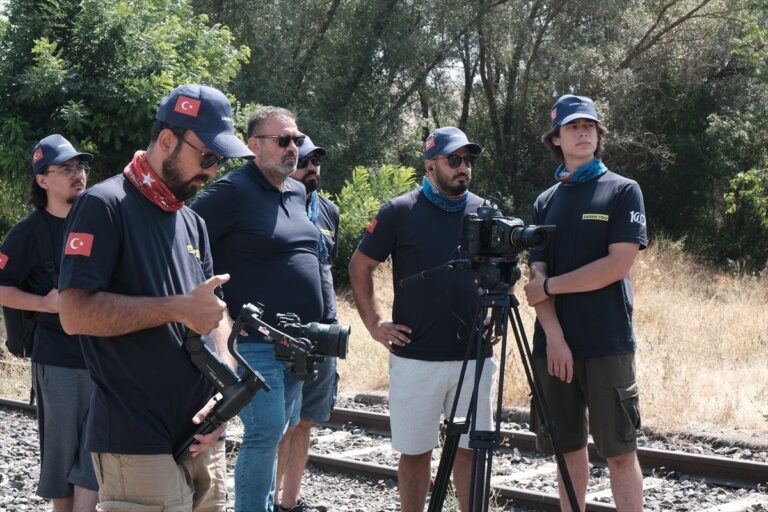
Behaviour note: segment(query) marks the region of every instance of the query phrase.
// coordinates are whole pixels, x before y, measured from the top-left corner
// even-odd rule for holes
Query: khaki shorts
[[[390,353],[389,362],[389,399],[392,446],[394,450],[407,455],[417,455],[428,452],[438,446],[441,415],[448,417],[451,412],[463,361],[425,361],[403,358]],[[492,390],[498,364],[491,358],[486,358],[478,390],[476,431],[488,431],[492,429]],[[466,417],[474,384],[475,361],[469,361],[463,383],[455,418]],[[458,445],[462,448],[468,448],[468,435],[463,434]]]
[[[226,474],[224,441],[222,440],[197,457],[187,456],[177,465],[170,454],[143,455],[110,453],[91,453],[99,487],[100,509],[106,512],[184,512],[193,510],[197,512],[224,512],[226,508]]]
[[[605,458],[614,457],[636,450],[641,420],[639,410],[639,394],[635,375],[634,352],[601,357],[574,359],[574,376],[570,385],[548,374],[546,358],[536,358],[535,363],[541,389],[559,436],[559,444],[563,453],[577,451],[587,446],[588,432],[592,435],[598,454]],[[537,448],[544,453],[553,453],[549,435],[541,429],[538,417],[532,405],[531,417],[532,427],[537,434]]]

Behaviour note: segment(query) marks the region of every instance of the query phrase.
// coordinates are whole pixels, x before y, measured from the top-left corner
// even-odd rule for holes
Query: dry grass
[[[757,277],[739,277],[711,270],[666,244],[657,244],[642,252],[633,270],[636,331],[639,345],[637,359],[644,424],[661,429],[683,428],[768,430],[768,271]],[[353,326],[349,359],[340,361],[341,392],[347,394],[373,390],[385,391],[388,385],[387,352],[369,337],[354,308],[350,293],[345,292],[339,295],[339,321]],[[506,404],[524,407],[528,401],[528,389],[517,350],[510,335],[504,393]],[[22,399],[28,398],[29,370],[18,366],[0,366],[0,395]],[[387,265],[382,265],[375,277],[377,295],[384,311],[390,311],[392,299],[391,273]],[[520,309],[528,335],[532,332],[533,310],[523,304]],[[522,279],[515,293],[522,300]],[[0,324],[0,338],[5,338]]]
[[[654,244],[639,256],[632,273],[635,298],[635,321],[638,346],[637,360],[644,424],[661,429],[678,429],[683,428],[768,430],[768,271],[757,277],[733,276],[706,268],[667,244]],[[369,337],[356,312],[348,293],[339,298],[339,321],[352,325],[352,340],[349,358],[340,364],[342,393],[387,389],[387,352]],[[505,403],[514,406],[525,406],[528,402],[528,387],[517,350],[510,333],[504,391]],[[375,279],[377,295],[385,312],[390,310],[392,295],[390,270],[383,264]],[[533,309],[522,304],[520,311],[528,334],[532,333]],[[517,286],[516,296],[524,300],[521,288],[523,279]]]

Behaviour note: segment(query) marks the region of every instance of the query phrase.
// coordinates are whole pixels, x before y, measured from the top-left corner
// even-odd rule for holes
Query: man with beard
[[[301,496],[301,480],[306,464],[309,449],[311,428],[314,422],[327,421],[335,403],[338,381],[336,357],[326,357],[316,366],[318,374],[316,380],[303,383],[301,411],[297,408],[279,448],[277,482],[277,492],[282,488],[282,495],[279,500],[281,509],[293,512],[303,512],[311,509]],[[291,177],[302,182],[307,190],[306,209],[309,218],[319,229],[318,246],[323,303],[323,315],[320,322],[326,324],[336,324],[336,299],[331,268],[338,238],[339,210],[334,203],[319,194],[322,160],[326,153],[325,149],[315,145],[307,136],[299,150],[297,170]]]
[[[29,201],[36,209],[9,231],[0,249],[0,304],[29,312],[35,312],[32,356],[33,387],[37,401],[37,411],[41,466],[37,494],[52,501],[54,512],[95,511],[98,487],[89,454],[85,447],[83,426],[88,412],[91,384],[77,337],[67,335],[62,329],[59,319],[57,275],[63,247],[64,222],[76,197],[85,190],[92,154],[76,151],[70,142],[58,133],[39,140],[32,153],[32,178]]]
[[[67,221],[60,284],[60,311],[62,324],[68,333],[81,335],[83,352],[94,386],[85,436],[99,484],[101,510],[225,511],[226,503],[224,442],[219,439],[225,424],[206,435],[197,435],[188,455],[177,465],[172,454],[210,410],[214,388],[189,359],[181,344],[189,333],[212,334],[218,352],[226,357],[226,304],[215,296],[214,289],[228,280],[228,275],[214,275],[204,221],[182,203],[210,178],[227,158],[252,156],[250,151],[234,134],[229,101],[218,89],[197,85],[184,85],[176,88],[160,102],[147,151],[138,151],[122,173],[93,187],[78,198]]]
[[[298,131],[294,113],[282,108],[269,106],[256,109],[250,116],[247,129],[248,145],[255,158],[212,184],[191,207],[205,219],[212,248],[216,271],[230,274],[232,279],[223,287],[230,315],[236,315],[243,304],[261,302],[264,306],[262,321],[276,326],[276,313],[296,312],[303,323],[320,321],[323,311],[318,255],[318,229],[309,219],[305,209],[306,191],[302,183],[289,177],[296,169],[299,149],[307,138]],[[301,382],[290,376],[291,363],[277,360],[273,346],[258,330],[248,327],[239,340],[239,352],[264,378],[272,391],[259,394],[239,413],[245,427],[235,471],[236,500],[234,509],[239,512],[273,512],[278,445],[296,408],[300,407]]]
[[[464,214],[475,213],[484,200],[468,191],[473,165],[482,148],[470,142],[462,131],[454,127],[443,127],[431,133],[424,143],[425,176],[421,187],[397,197],[384,204],[370,224],[349,264],[349,273],[356,307],[372,338],[389,350],[389,400],[393,449],[401,453],[398,471],[401,507],[404,512],[422,511],[429,488],[432,450],[437,446],[441,413],[448,416],[454,399],[471,324],[479,305],[479,290],[468,270],[445,273],[406,287],[397,286],[399,280],[445,263],[449,260],[468,256],[459,252]],[[375,292],[372,276],[373,270],[391,254],[393,268],[394,300],[391,322],[383,316]],[[463,435],[454,462],[453,475],[461,509],[467,512],[471,471],[472,453],[468,448],[467,436]],[[491,396],[496,364],[489,356],[484,363],[478,391],[477,430],[491,430]],[[470,363],[461,389],[457,413],[463,415],[468,409],[473,386],[475,365]]]

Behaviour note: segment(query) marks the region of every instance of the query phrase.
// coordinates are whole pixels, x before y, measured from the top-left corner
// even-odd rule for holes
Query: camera
[[[337,324],[324,324],[313,322],[306,324],[301,324],[298,316],[293,313],[277,314],[278,329],[295,338],[303,338],[309,340],[312,345],[312,353],[323,356],[336,357],[343,359],[347,358],[350,326]]]
[[[505,217],[495,205],[487,203],[479,207],[476,214],[466,214],[463,221],[462,246],[472,257],[513,258],[521,251],[525,249],[542,249],[547,243],[551,233],[555,231],[555,225],[532,225],[526,226],[521,219],[512,217]]]

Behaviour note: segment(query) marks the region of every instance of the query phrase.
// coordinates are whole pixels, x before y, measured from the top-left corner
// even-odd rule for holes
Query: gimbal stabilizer
[[[178,463],[187,453],[189,448],[195,441],[194,436],[198,434],[208,434],[240,412],[260,389],[271,390],[259,372],[255,371],[236,349],[235,342],[244,325],[256,325],[258,330],[270,341],[281,345],[285,350],[299,358],[306,358],[311,348],[311,342],[302,338],[296,339],[278,330],[261,320],[263,308],[250,304],[245,304],[236,318],[227,342],[228,350],[242,368],[242,374],[238,377],[236,373],[213,352],[205,344],[199,334],[189,331],[182,345],[188,353],[192,362],[211,383],[222,396],[203,421],[181,445],[174,449],[173,458]]]

